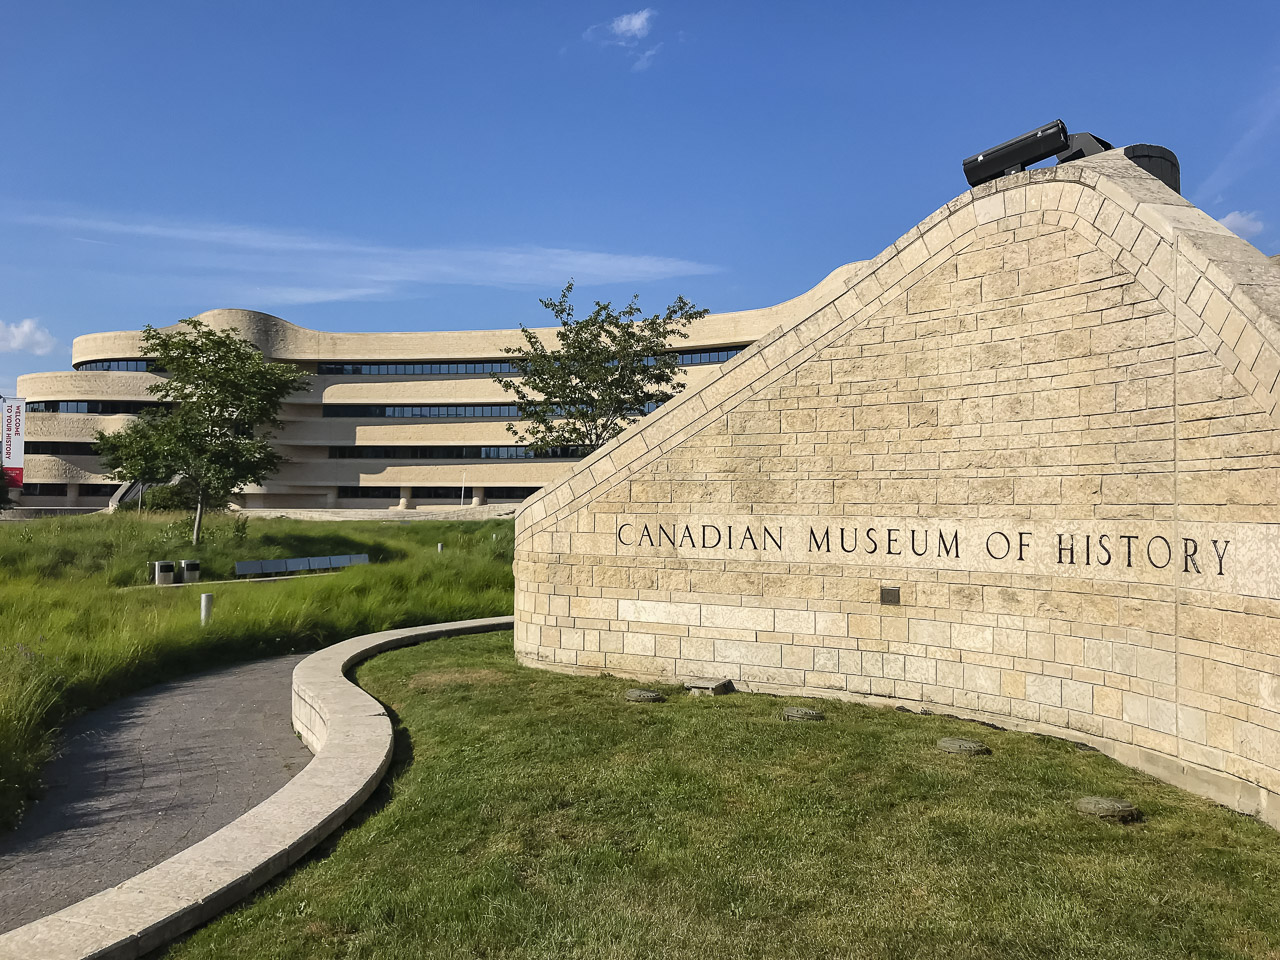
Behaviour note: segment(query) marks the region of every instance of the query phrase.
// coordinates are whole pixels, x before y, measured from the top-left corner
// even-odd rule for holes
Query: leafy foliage
[[[121,482],[165,483],[176,480],[192,499],[195,511],[191,542],[198,543],[204,510],[210,505],[220,506],[250,483],[260,483],[277,470],[284,460],[271,444],[271,427],[279,426],[278,412],[285,398],[308,384],[305,373],[292,365],[270,362],[255,346],[232,331],[214,329],[195,317],[182,320],[177,329],[159,330],[148,325],[142,335],[143,350],[165,375],[147,389],[165,405],[145,412],[119,432],[97,434],[98,451],[112,478]]]
[[[537,454],[565,447],[597,449],[640,419],[648,410],[667,401],[684,389],[677,355],[668,351],[673,340],[688,338],[687,325],[708,314],[680,296],[661,313],[643,317],[635,296],[624,309],[615,312],[610,302],[596,302],[591,314],[577,318],[569,298],[574,286],[570,280],[556,300],[539,300],[560,322],[555,349],[550,349],[534,332],[520,325],[526,346],[505,348],[516,376],[493,375],[493,380],[514,396],[522,424],[509,424],[507,430]]]

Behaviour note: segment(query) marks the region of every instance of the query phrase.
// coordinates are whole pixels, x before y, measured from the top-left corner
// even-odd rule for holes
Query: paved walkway
[[[0,932],[10,930],[121,882],[215,832],[279,789],[312,758],[291,729],[291,672],[304,655],[292,655],[224,669],[147,689],[80,718],[67,728],[59,756],[45,771],[46,792],[14,832],[0,835]]]

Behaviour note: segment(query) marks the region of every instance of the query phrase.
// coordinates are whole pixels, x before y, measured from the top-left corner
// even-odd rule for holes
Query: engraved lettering
[[[1150,563],[1155,567],[1159,569],[1163,569],[1169,565],[1172,555],[1170,542],[1165,538],[1157,535],[1149,540],[1147,546],[1147,556]],[[1152,554],[1152,546],[1157,541],[1162,542],[1164,546],[1166,555],[1163,563],[1157,563]]]
[[[988,554],[992,559],[1001,560],[1005,559],[1009,554],[1011,550],[1011,542],[1007,535],[999,531],[995,531],[988,535],[986,542],[986,547]],[[993,540],[996,548],[1003,550],[998,555],[993,549]],[[1002,547],[999,545],[1003,543]]]

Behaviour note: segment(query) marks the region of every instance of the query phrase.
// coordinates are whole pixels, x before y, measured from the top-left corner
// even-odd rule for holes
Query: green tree
[[[120,482],[176,482],[189,490],[196,508],[191,542],[198,545],[204,512],[209,506],[221,506],[248,484],[261,482],[277,471],[283,459],[270,443],[283,400],[308,384],[306,374],[295,366],[268,361],[254,345],[233,332],[215,330],[194,317],[182,320],[176,329],[160,330],[148,325],[142,335],[143,354],[153,359],[161,379],[147,388],[164,405],[136,418],[120,431],[97,434],[98,451],[112,478]]]
[[[688,338],[688,324],[708,314],[680,296],[661,313],[643,317],[636,296],[619,312],[608,302],[596,302],[591,314],[577,318],[569,298],[574,286],[571,279],[556,300],[539,299],[561,324],[556,333],[557,346],[550,349],[534,332],[521,325],[525,346],[505,348],[514,376],[491,375],[496,382],[514,396],[521,424],[508,424],[507,430],[538,455],[564,446],[594,451],[638,421],[648,410],[667,401],[684,389],[677,354],[670,351],[674,341]]]

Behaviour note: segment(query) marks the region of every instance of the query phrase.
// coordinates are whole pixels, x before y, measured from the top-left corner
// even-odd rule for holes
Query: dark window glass
[[[77,371],[113,371],[144,372],[156,370],[155,361],[143,359],[118,359],[87,362],[74,366]]]
[[[27,404],[27,412],[32,413],[51,413],[107,415],[129,414],[135,415],[146,409],[158,406],[155,402],[141,401],[84,400],[54,400],[50,401],[32,401]]]
[[[465,374],[513,373],[514,369],[509,361],[494,360],[469,363],[425,362],[403,363],[363,362],[322,362],[317,365],[317,373],[321,375],[360,376],[410,375],[417,376],[451,376]]]
[[[112,497],[119,488],[119,484],[81,483],[78,488],[80,496],[89,497]]]
[[[518,419],[518,409],[512,404],[435,404],[410,406],[371,404],[327,404],[322,407],[322,416],[329,418],[461,419]]]
[[[68,492],[68,486],[64,483],[24,483],[22,487],[22,494],[32,496],[66,496]]]
[[[485,496],[488,501],[521,501],[528,498],[540,490],[540,487],[485,487]]]
[[[715,350],[703,351],[682,351],[678,353],[680,364],[684,366],[712,364],[717,364],[725,362],[744,350],[747,345],[742,345]]]
[[[338,446],[329,446],[329,458],[334,459],[465,460],[555,459],[580,459],[590,452],[587,448],[572,446],[553,448],[547,452],[536,455],[526,447],[517,445],[496,445],[490,446],[468,445],[364,445]]]
[[[26,441],[25,446],[25,453],[32,454],[69,456],[89,456],[96,455],[96,448],[93,443],[85,442],[61,441]]]
[[[443,500],[453,502],[461,502],[464,497],[464,491],[462,487],[412,487],[411,496],[416,499],[437,500]],[[467,488],[467,495],[469,499],[471,488]]]
[[[400,499],[400,491],[399,487],[380,486],[344,486],[338,488],[338,497],[352,499]]]

